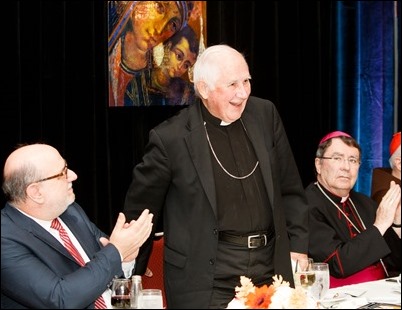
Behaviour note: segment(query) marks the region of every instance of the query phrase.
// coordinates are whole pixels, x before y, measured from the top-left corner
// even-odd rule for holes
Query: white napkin
[[[355,309],[368,303],[367,299],[363,297],[361,298],[349,298],[343,301],[331,304],[331,309]]]
[[[396,304],[401,304],[401,295],[397,293],[393,294],[395,295],[389,296],[375,296],[368,298],[369,302],[387,303]]]

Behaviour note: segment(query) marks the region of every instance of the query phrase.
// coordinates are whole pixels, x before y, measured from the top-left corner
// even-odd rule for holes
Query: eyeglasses
[[[352,166],[359,166],[361,162],[357,159],[353,157],[347,158],[345,158],[341,156],[336,156],[328,157],[323,156],[317,158],[324,159],[329,159],[336,163],[336,164],[340,164],[346,161]]]
[[[67,175],[68,167],[66,162],[65,165],[62,171],[58,174],[45,178],[39,180],[32,183],[34,183],[43,182],[49,180],[60,177],[64,175],[65,175],[65,176],[67,180]]]

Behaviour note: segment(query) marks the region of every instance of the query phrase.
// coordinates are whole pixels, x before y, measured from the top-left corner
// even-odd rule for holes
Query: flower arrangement
[[[251,279],[241,275],[240,279],[241,287],[236,286],[235,290],[236,294],[235,298],[228,304],[228,309],[304,309],[308,308],[308,300],[306,294],[302,288],[291,288],[289,282],[283,281],[282,276],[275,275],[273,278],[274,282],[270,285],[264,285],[260,287],[255,287],[251,280]]]

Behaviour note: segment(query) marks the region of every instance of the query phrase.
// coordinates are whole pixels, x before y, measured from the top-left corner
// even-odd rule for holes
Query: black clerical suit
[[[201,103],[194,104],[180,111],[180,113],[151,130],[143,161],[134,168],[132,182],[127,193],[124,210],[129,219],[138,217],[143,208],[149,208],[156,220],[162,212],[165,242],[164,255],[164,277],[168,308],[209,308],[213,297],[213,287],[224,282],[224,272],[234,272],[227,275],[229,285],[234,277],[239,285],[240,277],[261,268],[268,273],[282,275],[286,281],[293,283],[289,251],[307,253],[308,240],[307,225],[307,205],[302,185],[289,143],[279,115],[272,102],[250,96],[240,122],[230,124],[223,138],[216,138],[216,122],[202,113]],[[241,235],[249,229],[271,229],[266,247],[251,249],[238,246],[219,240],[222,230]],[[240,132],[242,136],[237,142],[244,147],[238,149],[232,146],[234,152],[245,153],[243,160],[236,155],[227,162],[218,143],[222,141],[228,145],[232,136],[229,132],[232,125],[234,130]],[[211,137],[211,143],[224,167],[237,176],[244,176],[251,172],[258,160],[257,170],[244,180],[234,180],[226,190],[224,180],[229,180],[219,169],[207,140],[207,132]],[[136,273],[144,273],[151,248],[150,239],[141,249],[137,258]],[[242,202],[235,202],[225,195],[236,194],[236,187],[247,195]],[[244,171],[238,171],[229,165],[237,160]],[[274,252],[272,262],[267,251]],[[234,295],[234,285],[231,290],[231,299]],[[253,211],[240,210],[242,206]],[[251,193],[253,189],[260,192],[255,194]],[[248,258],[249,267],[244,265]]]
[[[349,194],[349,199],[343,201],[342,198],[331,193],[315,181],[306,188],[306,193],[309,203],[309,231],[310,235],[309,254],[315,261],[328,262],[330,270],[330,275],[336,278],[337,286],[351,284],[364,281],[362,277],[354,279],[353,275],[368,267],[380,269],[384,274],[382,265],[379,260],[390,256],[391,250],[400,253],[401,247],[400,239],[391,227],[387,232],[392,242],[383,237],[378,229],[373,225],[376,215],[377,203],[367,196],[352,190]],[[330,199],[341,208],[354,224],[355,227],[347,221],[345,217],[335,206]]]

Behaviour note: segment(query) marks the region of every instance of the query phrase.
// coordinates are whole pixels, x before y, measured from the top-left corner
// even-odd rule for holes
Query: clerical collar
[[[233,123],[228,123],[212,115],[204,105],[202,103],[201,107],[203,118],[203,119],[209,123],[212,123],[213,125],[220,126],[227,126],[232,124]]]

